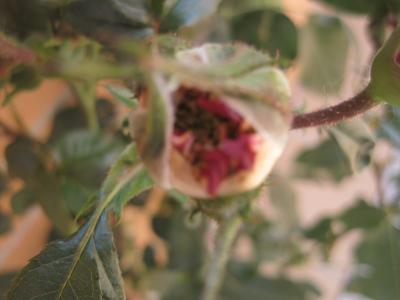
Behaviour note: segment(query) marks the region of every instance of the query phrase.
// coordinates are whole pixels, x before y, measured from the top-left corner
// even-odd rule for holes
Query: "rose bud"
[[[144,162],[152,175],[160,185],[168,189],[172,188],[195,198],[212,198],[232,195],[248,191],[257,187],[263,182],[284,148],[289,130],[289,116],[286,105],[290,94],[288,84],[283,73],[272,66],[268,56],[244,45],[225,45],[207,44],[201,47],[178,52],[175,59],[164,64],[162,60],[158,60],[158,66],[164,72],[155,72],[147,90],[142,96],[143,107],[133,113],[131,120],[133,129],[133,133],[138,145],[138,150]]]

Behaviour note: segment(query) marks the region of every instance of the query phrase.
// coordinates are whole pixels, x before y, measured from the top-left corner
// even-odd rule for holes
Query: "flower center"
[[[174,94],[175,110],[175,120],[173,138],[173,146],[193,167],[195,179],[206,181],[207,190],[210,195],[215,195],[220,185],[225,178],[241,171],[251,169],[255,160],[255,150],[254,148],[257,137],[255,130],[243,117],[227,105],[216,96],[208,92],[201,91],[197,89],[184,87],[180,87]]]

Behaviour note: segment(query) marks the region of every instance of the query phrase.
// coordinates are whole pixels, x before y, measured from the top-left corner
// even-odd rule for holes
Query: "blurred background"
[[[399,216],[400,136],[399,109],[388,106],[376,108],[365,116],[337,127],[291,131],[288,145],[256,204],[257,212],[242,230],[229,265],[221,299],[310,299],[339,300],[362,299],[391,300],[400,299],[400,245]],[[76,225],[63,215],[64,210],[75,217],[85,211],[86,199],[93,196],[114,157],[129,140],[125,124],[129,110],[116,100],[118,93],[102,82],[96,88],[96,112],[100,131],[94,135],[88,128],[80,94],[65,81],[46,79],[31,90],[18,93],[10,104],[0,109],[0,296],[4,294],[14,275],[51,240],[64,237],[73,231]],[[286,71],[293,91],[292,106],[295,112],[309,111],[337,103],[354,95],[367,84],[369,65],[374,53],[392,29],[399,11],[387,9],[390,1],[278,0],[222,1],[219,12],[197,26],[180,30],[179,35],[188,39],[195,45],[208,41],[243,41],[269,52]],[[116,238],[128,299],[197,299],[207,252],[213,247],[212,239],[216,226],[214,222],[192,214],[191,205],[184,199],[175,199],[157,188],[131,201],[115,229]],[[7,98],[6,86],[0,96]]]

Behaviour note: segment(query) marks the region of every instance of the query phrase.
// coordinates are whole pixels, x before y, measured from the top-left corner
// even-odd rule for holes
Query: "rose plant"
[[[180,283],[190,290],[190,298],[177,288],[159,291],[160,299],[218,299],[219,291],[225,299],[236,292],[223,280],[231,249],[241,228],[247,228],[254,243],[260,242],[273,226],[262,220],[254,209],[254,204],[288,142],[290,130],[336,125],[382,104],[398,105],[400,97],[400,28],[396,27],[399,5],[382,5],[379,0],[370,5],[353,6],[341,1],[323,1],[337,8],[368,15],[371,20],[369,32],[377,47],[369,72],[370,78],[364,89],[349,99],[332,106],[308,113],[298,113],[290,104],[292,93],[285,71],[296,62],[298,36],[295,26],[283,12],[254,3],[249,5],[217,0],[135,1],[111,0],[33,1],[29,4],[17,1],[0,0],[0,86],[5,92],[3,104],[12,106],[14,96],[24,90],[36,88],[45,78],[60,78],[66,81],[77,96],[79,107],[60,112],[55,116],[52,132],[47,143],[34,140],[14,110],[14,116],[23,133],[16,133],[5,124],[0,123],[6,134],[15,138],[6,151],[9,177],[21,179],[24,188],[14,195],[12,201],[24,207],[37,200],[63,239],[53,241],[17,274],[7,292],[6,299],[126,299],[126,289],[119,265],[117,252],[111,225],[119,221],[124,208],[151,190],[163,189],[167,196],[191,207],[190,217],[200,214],[218,221],[214,250],[202,274],[203,282],[199,283],[197,273],[190,273],[193,282]],[[330,138],[316,148],[304,151],[298,158],[299,164],[314,166],[307,176],[330,163],[329,175],[338,180],[370,164],[374,140],[369,130],[355,121],[325,129]],[[397,208],[392,207],[393,215],[385,216],[381,209],[360,200],[357,206],[302,231],[302,237],[317,242],[325,255],[339,237],[352,229],[380,228],[385,223],[391,233],[398,235],[395,223]],[[256,270],[263,257],[257,249],[257,262],[250,266],[236,266],[237,272],[269,284],[289,286],[278,290],[291,296],[292,289],[303,299],[317,292],[309,285],[281,279],[271,280],[257,277]],[[128,110],[122,126],[115,126],[112,104],[97,99],[96,87],[106,86],[110,95]],[[298,232],[298,223],[285,232],[284,244],[290,251],[282,268],[304,255],[292,241]],[[392,141],[399,131],[397,121],[390,121],[386,114],[377,120],[380,138]],[[318,30],[341,28],[342,24],[331,16],[312,19],[321,26]],[[355,290],[367,296],[376,295],[363,280],[354,276]],[[359,261],[364,262],[362,252],[372,244],[380,244],[379,236],[360,244]],[[248,293],[265,294],[260,287],[248,288],[242,287]],[[343,161],[335,162],[338,153],[344,157],[346,169],[337,169]],[[336,72],[343,62],[334,62],[336,66],[326,67],[327,72]],[[221,37],[228,27],[231,38],[227,41]],[[321,165],[312,163],[315,157],[323,157]],[[326,42],[339,36],[325,33]],[[241,26],[249,26],[251,32],[244,35]],[[391,289],[383,299],[393,299]],[[292,196],[289,189],[278,194]],[[222,20],[212,19],[219,12]],[[78,124],[68,124],[75,117]],[[273,38],[279,31],[285,34]],[[169,273],[165,281],[175,274]],[[200,35],[201,43],[195,41]]]

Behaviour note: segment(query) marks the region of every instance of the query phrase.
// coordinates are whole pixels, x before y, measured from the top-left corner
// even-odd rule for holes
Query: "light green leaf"
[[[273,56],[279,56],[279,58],[292,60],[297,56],[298,44],[298,36],[296,27],[290,19],[285,15],[279,12],[272,10],[256,10],[235,16],[231,21],[231,33],[234,40],[242,41],[259,49],[266,50]]]
[[[375,143],[371,132],[363,120],[357,119],[342,123],[337,126],[326,128],[327,130],[335,140],[347,157],[350,165],[353,172],[358,172],[360,171],[370,164],[373,148],[374,150]]]
[[[336,142],[332,139],[326,139],[318,145],[314,147],[307,148],[300,153],[297,158],[296,161],[298,165],[296,170],[297,176],[304,178],[316,180],[327,179],[333,180],[338,182],[353,174],[351,167],[349,163],[348,159]]]
[[[399,230],[395,228],[390,224],[383,222],[378,228],[368,233],[358,246],[355,255],[357,263],[360,264],[360,272],[356,272],[349,284],[348,289],[353,292],[361,294],[371,299],[389,300],[396,299],[400,299],[400,234]]]
[[[338,17],[315,15],[310,18],[308,23],[304,29],[301,38],[301,49],[300,60],[303,64],[301,74],[301,80],[305,86],[317,92],[324,94],[337,94],[343,84],[349,51],[350,37],[348,30]]]
[[[400,26],[393,31],[390,37],[376,55],[373,62],[371,70],[371,80],[367,90],[374,100],[378,102],[386,102],[395,105],[400,105]]]
[[[126,170],[135,167],[138,163],[138,158],[135,145],[133,144],[127,146],[116,163],[112,167],[109,172],[107,178],[103,184],[101,191],[101,195],[106,195],[112,192],[115,187],[122,180],[126,181],[124,185],[114,197],[110,205],[111,209],[119,216],[120,216],[124,205],[134,197],[152,187],[152,181],[146,170],[138,167],[137,171],[131,174],[131,178],[127,177]]]
[[[387,113],[385,118],[383,118],[380,124],[379,133],[379,135],[389,141],[394,147],[399,148],[400,148],[400,108],[393,106],[389,106],[387,109]]]
[[[121,86],[109,85],[106,86],[107,89],[111,94],[114,98],[129,108],[135,108],[138,104],[137,99],[136,99],[134,94],[128,89]]]

